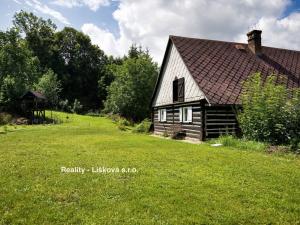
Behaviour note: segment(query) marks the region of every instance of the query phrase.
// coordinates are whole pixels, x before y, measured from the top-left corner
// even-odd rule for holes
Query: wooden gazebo
[[[22,109],[32,124],[33,123],[43,123],[45,120],[45,112],[47,100],[45,96],[42,93],[34,91],[27,91],[21,98]]]

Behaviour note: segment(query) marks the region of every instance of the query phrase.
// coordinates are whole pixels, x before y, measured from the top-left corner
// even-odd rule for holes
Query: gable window
[[[166,109],[159,109],[158,112],[158,121],[162,122],[166,122],[166,116],[167,112],[166,114]]]
[[[184,94],[185,90],[184,86],[185,86],[184,78],[179,78],[181,79],[175,79],[173,82],[173,102],[184,102]]]
[[[183,107],[179,109],[179,116],[180,118],[179,117],[180,122],[187,123],[192,122],[192,107],[190,106],[188,107]]]

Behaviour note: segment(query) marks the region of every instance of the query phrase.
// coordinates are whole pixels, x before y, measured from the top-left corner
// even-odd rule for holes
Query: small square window
[[[162,122],[166,122],[166,116],[167,112],[166,114],[166,109],[159,109],[158,112],[158,121]]]
[[[180,115],[180,122],[187,123],[192,122],[192,108],[191,106],[189,107],[184,107],[180,108],[179,117]]]

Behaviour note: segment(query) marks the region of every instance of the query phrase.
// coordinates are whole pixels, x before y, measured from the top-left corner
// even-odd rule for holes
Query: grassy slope
[[[108,119],[71,115],[68,123],[50,126],[31,126],[12,132],[0,135],[0,224],[199,224],[250,224],[300,224],[300,158],[276,156],[263,153],[242,151],[225,148],[213,148],[206,144],[198,145],[134,134],[119,131]],[[60,174],[60,166],[79,166],[89,168],[93,166],[120,167],[136,167],[139,173],[123,174]]]

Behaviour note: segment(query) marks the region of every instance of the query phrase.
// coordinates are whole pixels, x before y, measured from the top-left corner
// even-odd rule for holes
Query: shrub
[[[5,125],[11,123],[12,119],[12,116],[10,114],[6,113],[0,113],[0,125]]]
[[[116,121],[117,123],[118,128],[123,131],[127,130],[127,127],[131,125],[129,121],[127,119],[119,117],[118,121]]]
[[[132,125],[131,124],[128,120],[124,118],[120,118],[118,122],[119,125],[128,126]]]
[[[107,117],[111,119],[112,121],[116,123],[121,119],[120,115],[116,114],[107,114]]]
[[[144,119],[142,122],[135,126],[135,129],[134,127],[133,132],[138,133],[148,133],[150,129],[151,125],[151,121],[150,123],[149,119]]]
[[[122,131],[123,131],[127,130],[126,126],[123,124],[118,123],[118,129]]]
[[[71,112],[72,110],[73,113],[77,113],[78,114],[82,112],[83,107],[80,102],[79,100],[75,99],[73,104]]]
[[[296,138],[293,138],[290,143],[290,149],[291,151],[299,154],[300,152],[300,137]]]
[[[245,82],[242,97],[243,111],[239,114],[238,118],[243,134],[247,139],[252,140],[267,142],[274,144],[285,144],[289,143],[291,139],[300,135],[300,97],[299,90],[294,90],[290,93],[283,84],[275,84],[275,76],[272,75],[267,77],[264,83],[260,73],[256,73]],[[291,93],[294,98],[291,98]]]
[[[71,112],[71,108],[72,108],[69,103],[68,99],[64,99],[66,100],[62,100],[59,102],[59,106],[62,111],[67,112]]]

